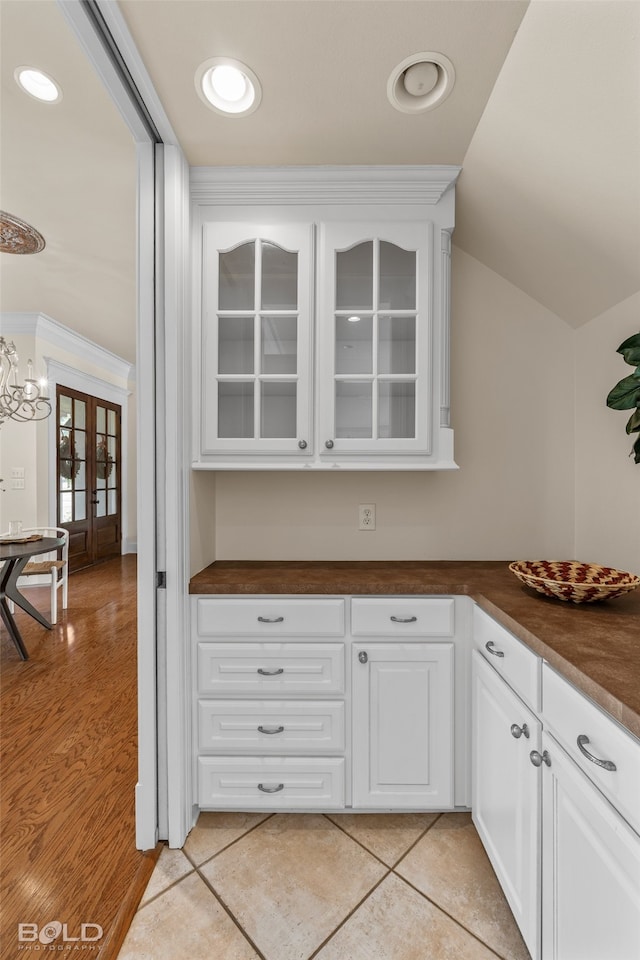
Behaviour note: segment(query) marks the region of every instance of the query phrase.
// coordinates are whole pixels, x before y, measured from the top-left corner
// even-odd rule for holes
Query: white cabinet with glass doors
[[[447,169],[445,179],[424,200],[424,193],[411,203],[413,186],[401,183],[402,203],[388,202],[399,184],[393,180],[385,203],[360,202],[355,181],[348,203],[328,203],[303,203],[298,193],[291,205],[222,206],[217,217],[210,204],[194,207],[196,283],[201,327],[194,337],[194,359],[199,372],[194,392],[194,469],[454,469],[448,394],[450,247],[453,224],[453,184],[458,168]],[[319,184],[313,198],[323,195]]]
[[[311,433],[310,388],[310,339],[312,300],[312,227],[300,224],[269,226],[240,223],[209,223],[204,229],[203,323],[202,334],[202,399],[201,448],[203,454],[289,454],[307,450]]]

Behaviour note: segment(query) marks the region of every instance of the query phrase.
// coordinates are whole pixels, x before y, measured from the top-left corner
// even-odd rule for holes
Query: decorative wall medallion
[[[42,235],[34,228],[25,222],[3,211],[0,211],[0,252],[15,254],[33,254],[41,252],[45,246],[45,241]]]

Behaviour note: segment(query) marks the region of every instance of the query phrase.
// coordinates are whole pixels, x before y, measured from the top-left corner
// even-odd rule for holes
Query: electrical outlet
[[[359,504],[359,525],[358,529],[362,531],[374,531],[376,528],[376,506],[373,502],[366,504]]]

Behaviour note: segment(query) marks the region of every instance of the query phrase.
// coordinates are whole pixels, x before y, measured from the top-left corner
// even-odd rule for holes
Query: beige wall
[[[201,535],[192,556],[193,571],[215,559],[443,559],[571,556],[574,544],[573,331],[557,317],[464,252],[454,248],[452,340],[452,415],[459,472],[391,472],[328,474],[221,472],[197,478],[197,509],[209,537],[215,536],[215,547],[203,552]],[[357,531],[357,509],[360,502],[377,503],[377,531]]]
[[[580,328],[575,334],[576,378],[575,424],[576,446],[576,558],[609,565],[640,574],[640,468],[628,454],[637,433],[630,437],[625,433],[625,426],[631,411],[613,411],[606,406],[606,396],[614,385],[634,370],[615,350],[623,341],[640,330],[640,292]]]

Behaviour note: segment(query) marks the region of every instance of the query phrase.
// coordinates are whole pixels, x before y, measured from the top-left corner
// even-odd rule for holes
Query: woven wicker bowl
[[[524,585],[548,596],[575,603],[591,602],[607,599],[612,599],[634,589],[640,585],[640,577],[613,568],[572,561],[515,561],[508,566],[511,571]]]

